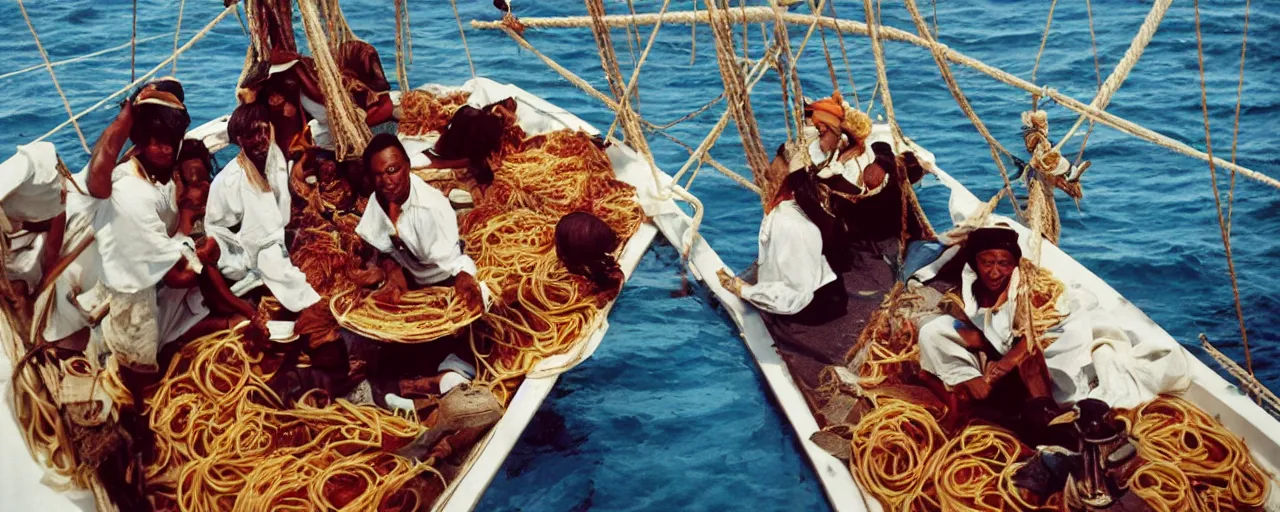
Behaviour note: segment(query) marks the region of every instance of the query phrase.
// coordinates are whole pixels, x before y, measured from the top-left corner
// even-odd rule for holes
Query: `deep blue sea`
[[[703,291],[681,299],[669,294],[679,286],[678,260],[672,247],[660,242],[646,255],[609,318],[612,327],[595,357],[565,376],[544,405],[480,504],[482,510],[825,510],[823,493],[739,337]],[[1234,357],[1244,360],[1207,165],[1100,126],[1090,137],[1086,156],[1093,162],[1079,207],[1060,196],[1064,249],[1134,302],[1176,338],[1191,345],[1203,332]],[[940,165],[985,198],[1002,185],[985,144],[953,101],[926,49],[887,41],[888,76],[899,122],[906,133],[936,154]],[[1178,1],[1108,110],[1198,148],[1205,147],[1191,1]],[[1280,260],[1280,191],[1242,178],[1237,183],[1232,242],[1256,371],[1274,389],[1280,389],[1280,330],[1273,321],[1280,308],[1280,284],[1272,265]],[[1030,76],[1050,1],[948,0],[937,5],[940,38],[946,45],[1025,78]],[[1275,2],[1256,1],[1251,12],[1238,161],[1259,172],[1280,177],[1280,88],[1280,10]],[[674,121],[720,94],[721,86],[710,32],[704,25],[694,36],[688,26],[664,26],[641,78],[639,112],[656,123]],[[120,0],[26,0],[26,6],[52,60],[61,60],[126,43],[130,39],[131,2]],[[197,124],[230,111],[247,40],[236,18],[230,16],[178,61],[177,74],[186,85],[188,105]],[[479,74],[517,84],[603,128],[613,121],[608,110],[564,81],[500,33],[469,30],[467,35]],[[1206,0],[1202,14],[1214,152],[1229,157],[1245,0]],[[692,187],[708,208],[703,234],[730,265],[740,269],[754,259],[760,209],[752,194],[707,169]],[[1087,103],[1097,85],[1085,1],[1060,1],[1037,79]],[[471,75],[447,1],[410,2],[413,49],[411,83],[461,83]],[[0,79],[0,146],[4,157],[67,118],[45,70]],[[958,81],[992,131],[1011,151],[1021,147],[1018,115],[1030,105],[1029,95],[954,65]],[[130,82],[128,49],[54,68],[74,110],[79,111]],[[1093,0],[1098,56],[1104,78],[1119,60],[1150,7],[1150,1]],[[526,32],[533,45],[607,92],[589,29]],[[179,1],[138,1],[138,38],[169,34],[137,48],[139,74],[170,54]],[[385,70],[393,71],[393,2],[348,0],[342,4],[355,33],[383,50]],[[0,2],[0,75],[42,62],[14,2]],[[752,101],[769,151],[785,138],[780,87],[772,74],[757,87]],[[832,90],[817,34],[799,60],[806,94],[825,97]],[[869,43],[864,38],[846,37],[854,82],[864,103],[876,81]],[[586,8],[578,2],[515,0],[518,16],[584,15]],[[200,0],[187,2],[181,34],[183,42],[217,14],[222,2]],[[723,109],[720,105],[668,132],[695,146]],[[725,164],[747,173],[736,131],[730,128],[711,154]],[[919,192],[936,225],[945,226],[946,189],[934,183]],[[672,172],[688,155],[676,144],[653,134],[657,163]],[[71,167],[80,168],[88,158],[69,128],[52,138]],[[463,21],[498,18],[489,0],[458,0]],[[915,32],[900,2],[884,2],[883,23]],[[115,112],[110,107],[82,119],[90,145]],[[1049,106],[1050,128],[1055,141],[1076,118],[1058,106]],[[622,29],[613,34],[625,74],[632,60]],[[841,17],[862,18],[862,3],[836,2]],[[846,96],[850,95],[834,34],[827,34]],[[756,57],[765,47],[760,27],[750,29],[750,53]],[[638,12],[655,12],[662,2],[635,0]],[[610,13],[626,12],[624,0],[606,0]],[[691,1],[680,1],[671,9],[690,9]],[[1227,174],[1218,176],[1225,201]],[[792,27],[795,48],[803,29]]]

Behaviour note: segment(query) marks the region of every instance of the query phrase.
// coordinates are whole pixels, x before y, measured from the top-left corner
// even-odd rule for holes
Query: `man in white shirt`
[[[1015,370],[1031,397],[1052,398],[1052,402],[1066,407],[1086,398],[1096,398],[1116,408],[1132,408],[1163,393],[1179,391],[1188,386],[1186,353],[1177,346],[1163,346],[1158,343],[1134,343],[1124,331],[1111,325],[1104,312],[1083,310],[1071,298],[1071,288],[1066,288],[1052,307],[1057,320],[1036,342],[1039,349],[1032,349],[1022,336],[1022,320],[1017,318],[1019,280],[1032,277],[1021,275],[1019,234],[1009,227],[983,227],[970,233],[961,254],[967,257],[961,278],[962,313],[917,318],[921,368],[935,376],[958,396],[947,396],[948,400],[986,399],[997,382]],[[992,353],[992,361],[984,364],[981,353]]]
[[[387,273],[388,285],[402,290],[445,283],[451,279],[460,292],[471,294],[478,300],[488,292],[475,280],[476,266],[470,257],[463,253],[459,235],[456,215],[447,198],[439,191],[411,173],[408,155],[397,138],[390,134],[379,134],[373,138],[364,153],[364,168],[375,176],[376,192],[370,198],[356,230],[363,240],[389,258],[382,266]]]
[[[100,327],[103,343],[121,365],[143,373],[157,371],[156,356],[160,344],[174,340],[209,314],[195,281],[199,266],[187,242],[190,225],[179,218],[172,175],[180,142],[189,122],[176,81],[167,89],[150,83],[131,102],[127,103],[96,144],[88,172],[79,177],[87,194],[71,194],[67,199],[68,223],[68,241],[85,235],[84,231],[91,231],[96,241],[59,277],[55,312],[44,332],[45,339],[55,340],[69,336],[94,323],[87,313],[107,308]],[[135,144],[122,163],[115,164],[126,137]]]
[[[288,187],[289,171],[284,155],[273,141],[268,107],[259,103],[237,106],[228,124],[228,136],[240,146],[241,151],[213,180],[206,209],[205,224],[207,233],[217,241],[221,253],[217,265],[220,272],[230,280],[239,281],[232,289],[241,295],[258,284],[265,284],[282,306],[292,312],[299,312],[319,301],[320,297],[308,283],[304,274],[290,261],[285,244],[285,228],[290,219],[291,195]]]
[[[44,271],[53,265],[61,250],[65,220],[64,169],[53,145],[46,141],[17,147],[17,153],[0,164],[0,208],[8,227],[0,230],[0,236],[9,237],[8,249],[4,260],[6,279],[25,286],[27,291],[19,294],[35,293]]]

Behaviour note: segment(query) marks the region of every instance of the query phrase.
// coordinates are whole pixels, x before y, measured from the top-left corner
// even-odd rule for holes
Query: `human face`
[[[387,147],[375,154],[370,160],[370,167],[369,172],[373,173],[377,192],[383,199],[392,203],[402,204],[406,201],[410,191],[409,164],[407,157],[398,148],[392,147]]]
[[[1011,252],[1004,249],[990,249],[978,253],[975,259],[977,266],[976,270],[980,284],[989,291],[998,293],[1003,292],[1008,285],[1011,274],[1018,264]]]
[[[181,191],[182,195],[179,199],[179,209],[194,211],[194,219],[203,218],[205,211],[210,184],[209,171],[203,162],[197,159],[190,159],[179,163],[179,178],[182,183]]]
[[[169,171],[173,167],[178,149],[175,141],[170,141],[160,137],[153,137],[139,148],[139,157],[150,172],[157,176],[164,176],[164,180],[168,179]]]
[[[210,174],[208,169],[202,161],[198,159],[192,158],[179,163],[179,168],[180,176],[185,184],[202,183],[206,183],[210,180],[209,176]]]
[[[328,183],[340,180],[338,165],[335,160],[328,158],[320,158],[318,160],[316,173],[318,178],[321,183]]]
[[[835,150],[840,139],[840,132],[831,128],[825,124],[820,123],[816,123],[820,138],[820,146],[823,152],[829,153]]]
[[[271,128],[269,123],[260,121],[254,124],[250,129],[247,135],[242,135],[237,142],[246,155],[257,161],[265,161],[269,152],[271,141]]]

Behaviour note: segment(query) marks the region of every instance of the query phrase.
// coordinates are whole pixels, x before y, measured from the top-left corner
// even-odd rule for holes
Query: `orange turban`
[[[839,131],[844,117],[844,107],[841,102],[834,98],[825,98],[814,102],[809,105],[811,112],[811,118],[815,125],[821,123],[835,130]]]

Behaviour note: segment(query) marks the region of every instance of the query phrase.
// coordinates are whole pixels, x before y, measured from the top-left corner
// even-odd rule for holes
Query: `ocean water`
[[[483,510],[825,510],[822,491],[734,329],[703,290],[683,299],[669,296],[679,285],[678,260],[672,247],[660,242],[647,254],[609,319],[612,327],[595,357],[565,376],[542,408],[480,503]],[[1086,156],[1092,160],[1080,206],[1060,197],[1064,249],[1134,302],[1176,338],[1192,346],[1201,332],[1238,360],[1244,360],[1207,165],[1100,126],[1089,138]],[[926,49],[887,41],[888,76],[899,122],[906,133],[936,154],[940,165],[984,198],[1000,190],[1001,180],[984,143],[953,101]],[[1177,2],[1109,110],[1197,148],[1205,146],[1191,2]],[[1233,249],[1255,369],[1264,382],[1280,390],[1280,329],[1272,322],[1280,306],[1280,281],[1271,268],[1280,256],[1280,192],[1240,177],[1235,190]],[[957,50],[1025,78],[1031,75],[1049,1],[949,0],[936,5],[940,40]],[[657,124],[673,121],[715,98],[722,91],[708,28],[663,27],[641,79],[639,111]],[[1240,164],[1280,177],[1280,92],[1271,85],[1280,77],[1279,9],[1272,2],[1253,2],[1238,150]],[[61,60],[126,43],[130,39],[132,4],[126,1],[28,0],[26,6],[52,60]],[[186,84],[188,105],[197,124],[230,111],[247,39],[235,17],[228,17],[178,61],[176,73]],[[1206,72],[1214,154],[1230,156],[1244,1],[1214,1],[1202,3]],[[466,30],[477,73],[524,87],[604,128],[613,120],[608,110],[567,83],[500,33]],[[740,269],[754,259],[760,208],[751,193],[707,169],[692,188],[708,208],[702,233],[730,265]],[[1084,2],[1060,2],[1036,79],[1087,103],[1096,89],[1093,54]],[[460,83],[472,76],[447,3],[410,2],[413,49],[410,82]],[[0,79],[0,148],[26,143],[63,121],[67,115],[46,73],[42,70]],[[1029,95],[954,65],[959,83],[996,137],[1012,150],[1020,147],[1018,115],[1030,105]],[[85,108],[131,81],[128,49],[54,68],[73,110]],[[1093,27],[1103,79],[1120,59],[1151,5],[1143,0],[1095,0]],[[529,30],[531,44],[607,92],[589,29]],[[153,67],[171,52],[179,2],[139,0],[137,36],[169,35],[139,45],[135,63],[140,73]],[[348,0],[344,9],[356,34],[383,49],[385,69],[393,70],[393,3]],[[5,37],[0,42],[0,75],[42,62],[14,2],[0,2]],[[758,85],[752,101],[769,150],[785,139],[780,87],[772,74]],[[869,42],[865,38],[845,37],[859,101],[868,102],[875,80]],[[832,90],[817,34],[798,60],[808,96],[825,96]],[[695,146],[724,108],[720,105],[666,132]],[[576,2],[524,2],[515,5],[518,16],[583,15],[586,9]],[[183,43],[217,14],[220,2],[199,1],[184,6]],[[688,156],[681,147],[655,134],[650,137],[659,165],[673,172]],[[738,135],[730,127],[711,155],[745,174]],[[918,192],[937,226],[945,226],[946,188],[928,183]],[[70,127],[51,137],[72,168],[88,161]],[[499,17],[487,0],[463,0],[458,5],[464,21]],[[89,145],[115,113],[110,106],[81,119]],[[884,2],[883,23],[915,32],[899,2]],[[1049,105],[1050,129],[1056,140],[1076,118],[1060,107]],[[826,33],[844,93],[851,97],[837,40]],[[613,34],[624,73],[632,60],[622,29]],[[835,6],[841,17],[862,18],[861,2],[839,1]],[[748,52],[757,57],[766,46],[760,26],[752,26]],[[637,12],[655,12],[662,2],[635,0]],[[625,1],[608,0],[609,13],[625,13]],[[792,26],[793,47],[798,47],[804,29]],[[1218,177],[1225,202],[1228,176]],[[671,9],[689,9],[691,2],[675,2]]]

